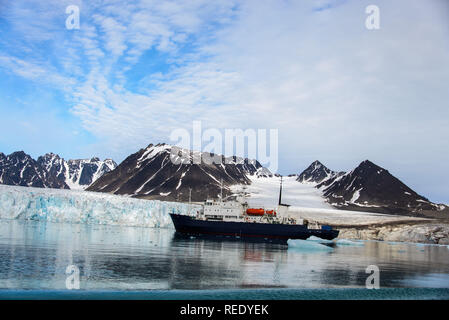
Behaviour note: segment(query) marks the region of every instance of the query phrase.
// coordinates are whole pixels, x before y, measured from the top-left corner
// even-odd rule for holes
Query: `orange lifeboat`
[[[260,208],[248,208],[246,211],[247,214],[250,215],[263,216],[265,212],[264,209]]]
[[[268,210],[264,212],[269,215],[276,216],[276,211],[272,210]]]

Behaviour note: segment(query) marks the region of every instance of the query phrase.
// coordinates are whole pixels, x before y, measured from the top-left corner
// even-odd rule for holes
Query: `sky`
[[[283,0],[268,1],[198,0],[179,1],[145,0],[138,1],[24,0],[0,0],[0,152],[7,154],[21,149],[35,157],[53,151],[66,159],[94,157],[111,158],[118,162],[151,143],[171,143],[169,134],[179,127],[191,130],[193,121],[201,121],[202,128],[278,129],[278,172],[282,174],[299,173],[317,158],[332,170],[350,171],[366,158],[385,168],[417,192],[436,202],[449,203],[449,0],[348,1],[338,0],[299,1]],[[366,8],[369,4],[379,7],[379,29],[366,29]],[[79,29],[68,29],[66,8],[71,5],[79,8]]]

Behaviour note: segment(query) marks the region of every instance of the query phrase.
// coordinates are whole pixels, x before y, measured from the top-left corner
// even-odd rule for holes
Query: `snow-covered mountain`
[[[231,194],[229,186],[237,184],[251,184],[249,176],[271,176],[270,171],[262,166],[258,161],[245,159],[237,157],[226,157],[219,155],[182,149],[165,144],[150,145],[129,156],[113,171],[104,175],[90,186],[87,190],[92,191],[105,192],[151,199],[176,200],[188,200],[190,188],[192,191],[192,201],[202,201],[207,197],[217,197],[221,191],[221,180],[223,184],[223,196]],[[208,160],[212,157],[217,157],[221,163],[214,163]]]
[[[440,211],[446,209],[446,205],[436,204],[432,203],[426,198],[418,194],[398,179],[389,173],[389,171],[376,165],[368,160],[365,160],[355,169],[343,175],[336,175],[323,181],[317,185],[318,189],[322,190],[323,195],[332,206],[343,209],[368,211],[401,214],[419,213],[425,211]]]
[[[44,168],[44,172],[50,177],[57,177],[59,181],[63,181],[70,189],[84,189],[104,174],[113,170],[118,166],[112,159],[106,159],[103,161],[96,157],[89,159],[81,159],[69,160],[67,161],[57,155],[52,153],[49,153],[38,158],[37,162]]]
[[[39,157],[37,161],[23,151],[19,151],[6,156],[0,152],[0,184],[47,188],[72,189],[84,189],[104,174],[114,169],[117,165],[113,160],[109,159],[102,161],[98,158],[71,160],[67,161],[55,154],[49,153]]]
[[[25,186],[55,188],[68,188],[65,184],[55,177],[51,176],[47,176],[44,170],[38,162],[22,151],[15,152],[7,156],[0,152],[0,184]]]
[[[329,169],[320,162],[321,161],[316,160],[298,176],[296,180],[302,183],[320,183],[324,181],[335,177],[339,175],[343,175],[345,172],[336,172]]]

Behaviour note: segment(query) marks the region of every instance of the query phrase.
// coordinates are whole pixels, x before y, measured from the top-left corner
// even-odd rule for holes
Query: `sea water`
[[[149,228],[125,226],[60,223],[44,221],[14,220],[0,219],[0,299],[62,298],[145,299],[327,299],[361,298],[400,299],[408,298],[449,299],[449,248],[444,246],[368,241],[322,241],[318,239],[290,242],[290,246],[235,241],[188,238],[178,238],[172,228]],[[370,274],[366,270],[371,264],[379,268],[379,290],[366,290],[366,282]],[[79,290],[67,288],[68,266],[75,266],[79,271]]]

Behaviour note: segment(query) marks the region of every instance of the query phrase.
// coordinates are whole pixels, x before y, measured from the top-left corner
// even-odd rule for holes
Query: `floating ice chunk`
[[[314,236],[310,236],[310,237],[306,239],[309,241],[316,241],[323,240],[321,238]]]
[[[333,240],[328,240],[324,239],[314,236],[309,236],[311,237],[307,238],[307,241],[313,241],[323,243],[334,243]]]
[[[398,242],[392,241],[387,241],[388,244],[393,245],[406,245],[420,247],[437,246],[446,246],[446,245],[431,243],[424,243],[405,241]]]
[[[428,245],[429,244],[421,243],[413,243],[411,244],[415,244],[415,245],[420,247]]]
[[[294,239],[289,239],[287,243],[289,249],[292,249],[305,252],[327,251],[331,251],[334,249],[333,248],[323,244],[321,244],[315,241],[302,240]]]
[[[405,242],[390,241],[389,241],[386,242],[390,245],[403,245],[407,243]]]
[[[338,239],[336,242],[337,245],[340,246],[364,246],[364,242],[362,241],[353,240],[343,239]]]

